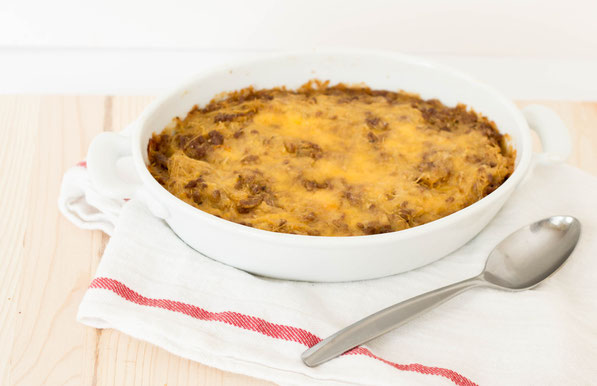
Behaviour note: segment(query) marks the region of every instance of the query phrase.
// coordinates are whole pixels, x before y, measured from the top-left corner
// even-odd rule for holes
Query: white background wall
[[[284,1],[262,0],[198,0],[152,1],[0,0],[0,71],[0,92],[132,93],[153,94],[208,66],[265,51],[333,46],[349,46],[397,50],[426,56],[464,70],[496,86],[513,97],[540,98],[597,99],[597,0],[540,1],[536,0],[427,0],[417,1],[343,0],[294,0]]]

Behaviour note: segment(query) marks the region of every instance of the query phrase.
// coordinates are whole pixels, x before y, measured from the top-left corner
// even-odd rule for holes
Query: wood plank
[[[80,300],[97,265],[99,257],[98,250],[101,243],[101,235],[96,232],[86,232],[76,228],[60,215],[56,205],[61,176],[65,170],[83,157],[90,141],[101,129],[103,102],[104,97],[43,97],[40,101],[38,123],[30,134],[22,134],[33,151],[33,166],[29,173],[21,175],[26,183],[27,204],[26,227],[23,250],[22,267],[16,296],[17,306],[20,312],[11,351],[11,384],[74,384],[89,383],[93,372],[95,344],[95,332],[77,323],[74,318]],[[22,151],[28,147],[14,147],[12,156],[18,160]],[[22,116],[15,122],[20,125],[26,117]]]
[[[30,211],[28,199],[29,181],[22,177],[31,175],[35,150],[28,138],[32,138],[35,134],[38,126],[40,97],[23,97],[1,96],[0,102],[0,179],[4,183],[0,184],[0,255],[0,348],[0,384],[7,385],[12,383],[11,362],[13,358],[11,351],[19,323],[25,318],[18,304],[17,292],[22,279],[23,263],[25,257],[27,218]]]
[[[164,384],[191,384],[204,383],[218,385],[244,384],[257,385],[269,384],[264,381],[220,371],[173,355],[162,349],[112,330],[98,330],[80,325],[75,320],[76,311],[81,298],[94,273],[108,238],[100,232],[83,231],[72,225],[58,213],[56,203],[62,172],[85,156],[87,148],[93,136],[104,130],[120,130],[136,118],[153,97],[59,96],[2,96],[0,102],[0,178],[3,182],[0,186],[0,268],[0,348],[0,384],[67,384],[88,385],[125,384],[129,385]],[[597,176],[597,102],[542,102],[555,110],[571,130],[574,149],[570,162]]]

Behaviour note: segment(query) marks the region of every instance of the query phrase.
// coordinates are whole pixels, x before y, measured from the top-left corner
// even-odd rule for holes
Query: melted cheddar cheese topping
[[[270,231],[323,236],[348,236],[392,232],[427,223],[455,212],[479,200],[502,184],[513,171],[515,154],[492,122],[461,105],[451,108],[435,100],[423,100],[411,94],[340,85],[331,87],[326,83],[311,81],[297,90],[276,89],[256,90],[250,88],[222,95],[201,109],[196,107],[182,120],[177,118],[159,134],[154,134],[148,145],[151,174],[172,194],[201,210],[234,222]]]

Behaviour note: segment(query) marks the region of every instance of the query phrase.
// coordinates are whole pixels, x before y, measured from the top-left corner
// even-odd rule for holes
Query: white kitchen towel
[[[348,283],[322,284],[284,281],[258,277],[211,260],[185,245],[162,220],[154,218],[139,201],[117,202],[98,199],[89,183],[85,169],[81,164],[66,174],[60,199],[61,210],[79,226],[101,229],[112,234],[96,274],[79,308],[78,321],[99,328],[113,328],[182,356],[217,368],[286,384],[375,384],[588,385],[597,381],[597,178],[567,165],[538,166],[487,228],[461,249],[435,263],[410,272],[381,279]],[[582,222],[583,232],[579,245],[564,268],[543,284],[532,290],[516,293],[487,289],[473,289],[357,350],[315,368],[308,368],[300,361],[300,355],[307,347],[351,323],[378,310],[421,293],[476,275],[482,268],[487,255],[499,241],[522,225],[555,214],[575,215]]]

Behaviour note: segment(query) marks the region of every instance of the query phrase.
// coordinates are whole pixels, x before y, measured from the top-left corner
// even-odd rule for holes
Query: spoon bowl
[[[505,289],[516,290],[522,290],[529,289],[535,286],[558,270],[568,258],[579,240],[581,229],[580,223],[576,218],[569,216],[554,216],[536,222],[521,228],[507,237],[495,247],[489,256],[482,274],[484,280]]]
[[[326,338],[304,352],[301,357],[305,364],[312,367],[325,362],[357,346],[367,342],[406,323],[421,314],[439,305],[466,290],[476,287],[488,287],[516,291],[529,289],[537,285],[557,271],[565,262],[571,254],[579,240],[581,232],[580,222],[572,216],[554,216],[536,222],[521,228],[507,237],[495,247],[488,257],[484,270],[477,276],[418,296],[389,307],[365,318]]]

